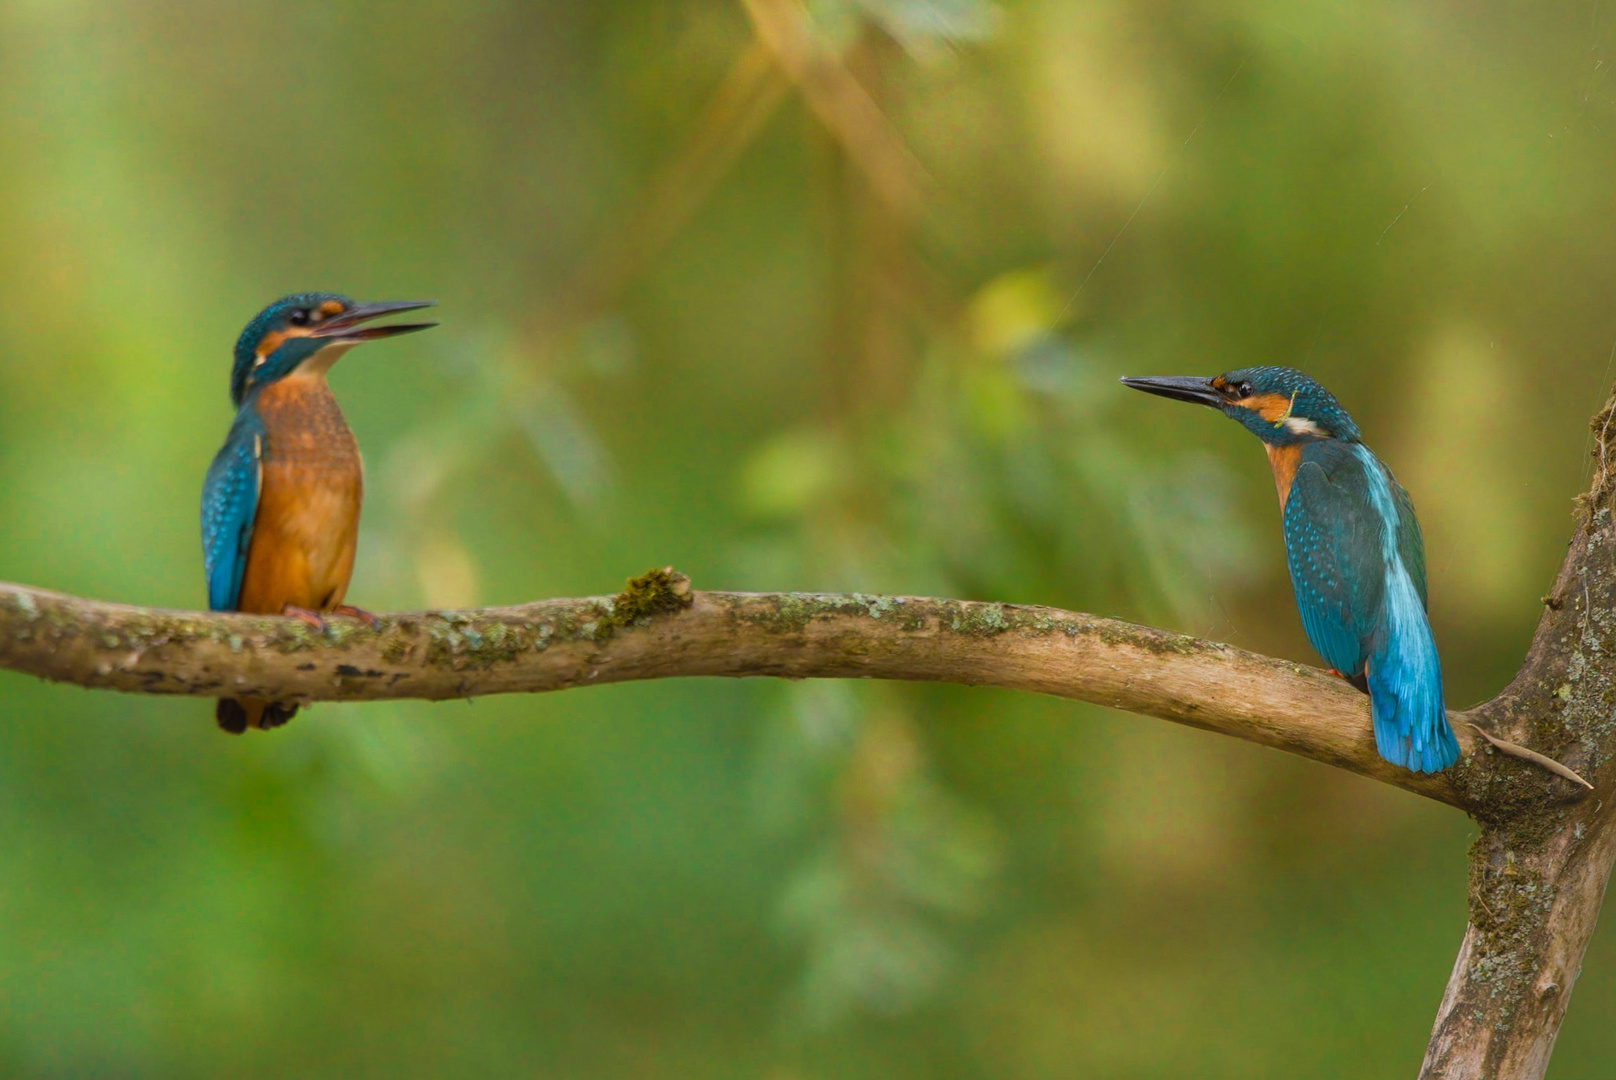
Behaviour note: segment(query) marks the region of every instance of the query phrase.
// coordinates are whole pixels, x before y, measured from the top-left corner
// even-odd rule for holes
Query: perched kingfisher
[[[330,292],[288,295],[265,308],[247,326],[236,344],[230,390],[237,413],[226,440],[206,474],[201,511],[204,561],[210,610],[294,616],[322,628],[321,612],[358,616],[374,626],[375,617],[343,603],[353,567],[362,496],[362,465],[357,445],[327,384],[326,373],[348,350],[361,343],[426,329],[437,323],[363,326],[378,317],[431,306],[431,301],[360,303]],[[220,728],[233,733],[281,726],[294,715],[298,706],[252,699],[220,699],[215,713]]]
[[[1304,373],[1285,367],[1252,367],[1213,377],[1129,377],[1123,384],[1155,395],[1216,407],[1264,441],[1278,489],[1289,570],[1304,629],[1311,643],[1335,672],[1369,695],[1377,749],[1386,760],[1416,772],[1435,773],[1455,763],[1461,754],[1445,712],[1440,665],[1428,619],[1423,541],[1411,500],[1389,470],[1362,442],[1358,427],[1330,392]]]

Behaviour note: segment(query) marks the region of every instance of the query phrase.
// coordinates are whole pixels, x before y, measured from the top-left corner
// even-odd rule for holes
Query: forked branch
[[[667,570],[648,573],[615,597],[541,601],[518,607],[386,616],[374,631],[355,620],[333,620],[323,632],[286,618],[155,610],[99,602],[0,583],[0,667],[86,687],[155,694],[260,697],[291,701],[459,698],[681,676],[878,678],[1001,687],[1081,700],[1215,731],[1334,765],[1463,809],[1484,826],[1470,856],[1470,921],[1432,1035],[1422,1077],[1536,1079],[1543,1076],[1616,859],[1616,776],[1602,765],[1616,758],[1609,703],[1616,698],[1616,481],[1608,470],[1614,401],[1595,419],[1597,475],[1526,662],[1503,694],[1455,719],[1464,758],[1441,776],[1416,775],[1383,762],[1374,749],[1366,698],[1323,671],[1168,632],[1050,608],[940,599],[842,594],[691,592],[688,580]],[[1579,776],[1544,771],[1563,762]]]

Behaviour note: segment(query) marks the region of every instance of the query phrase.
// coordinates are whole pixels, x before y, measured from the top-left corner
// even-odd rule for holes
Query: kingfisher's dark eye
[[[1241,382],[1235,388],[1237,398],[1248,398],[1252,396],[1253,392],[1253,388],[1251,382]]]
[[[287,318],[292,325],[301,326],[306,325],[310,319],[310,312],[306,309],[294,309]]]

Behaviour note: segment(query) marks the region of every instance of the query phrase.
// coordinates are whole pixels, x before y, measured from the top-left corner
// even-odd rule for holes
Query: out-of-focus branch
[[[656,571],[616,597],[550,600],[515,607],[384,616],[376,632],[351,619],[333,619],[322,635],[289,618],[154,610],[98,602],[0,583],[0,667],[88,687],[160,694],[261,697],[292,701],[460,698],[486,694],[546,691],[613,682],[688,676],[861,677],[1003,687],[1087,701],[1220,732],[1332,764],[1459,807],[1467,798],[1448,776],[1422,776],[1392,767],[1376,755],[1364,696],[1315,669],[1164,631],[1050,608],[940,599],[842,594],[691,592],[686,578]]]
[[[800,92],[809,108],[836,140],[891,213],[908,220],[917,213],[926,184],[926,172],[877,103],[834,51],[816,37],[809,19],[796,0],[742,0],[758,36]]]
[[[555,334],[588,322],[618,301],[622,292],[680,233],[782,104],[790,85],[768,48],[755,39],[739,57],[675,156],[665,163],[546,311],[544,332]]]
[[[888,209],[904,218],[912,217],[919,204],[926,174],[880,108],[838,56],[815,38],[806,14],[789,0],[744,0],[756,33],[703,111],[693,131],[544,312],[541,335],[561,336],[605,311],[685,227],[785,100],[787,90],[794,84],[813,113],[839,143]]]

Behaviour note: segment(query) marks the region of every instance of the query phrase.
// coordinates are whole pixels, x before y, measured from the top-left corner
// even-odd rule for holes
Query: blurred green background
[[[1301,365],[1336,391],[1413,494],[1427,529],[1434,622],[1456,708],[1500,690],[1524,653],[1586,477],[1587,422],[1616,372],[1616,6],[1435,0],[821,0],[810,6],[821,60],[805,91],[781,76],[740,4],[717,0],[263,3],[0,0],[0,578],[131,603],[200,607],[198,487],[228,424],[228,349],[255,310],[294,289],[442,301],[440,331],[351,356],[332,377],[370,466],[354,601],[375,611],[609,593],[647,566],[676,565],[701,587],[896,591],[1059,605],[1146,621],[1313,663],[1292,606],[1268,468],[1249,436],[1216,416],[1121,390],[1118,374],[1207,374],[1256,362]],[[455,704],[320,705],[268,738],[218,735],[207,702],[93,694],[0,673],[0,1074],[53,1077],[997,1078],[1412,1075],[1464,927],[1468,820],[1405,793],[1234,741],[1059,701],[947,687],[691,680]],[[1616,1075],[1616,920],[1607,918],[1576,991],[1551,1076]],[[847,109],[849,79],[876,107]]]

